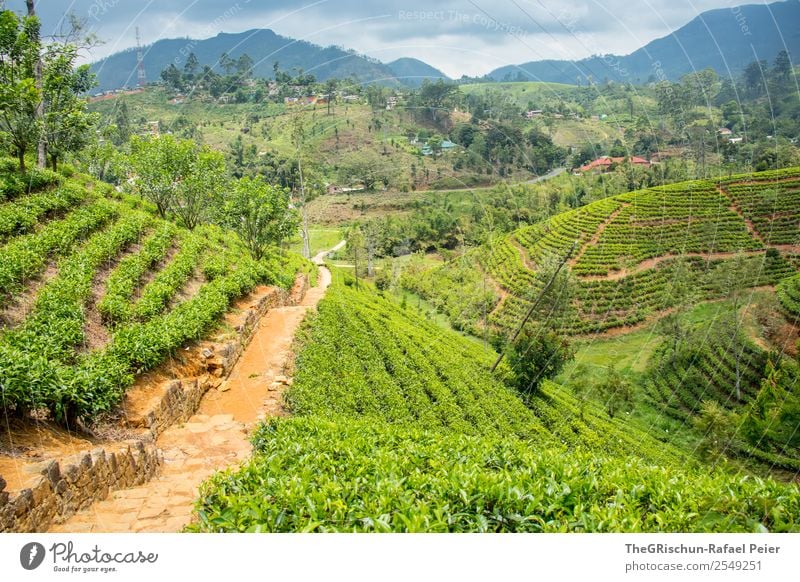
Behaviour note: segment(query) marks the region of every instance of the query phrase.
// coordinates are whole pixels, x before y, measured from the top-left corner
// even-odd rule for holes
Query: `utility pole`
[[[146,83],[146,74],[144,64],[144,59],[140,36],[139,28],[137,25],[136,29],[137,57],[137,84],[139,88],[143,87]]]
[[[568,252],[559,264],[557,268],[543,289],[541,290],[536,299],[525,315],[512,336],[509,343],[513,343],[518,337],[525,325],[532,315],[544,296],[551,287],[560,271],[569,260],[577,247],[578,240],[576,240]],[[489,371],[494,372],[504,357],[504,352],[501,352]]]

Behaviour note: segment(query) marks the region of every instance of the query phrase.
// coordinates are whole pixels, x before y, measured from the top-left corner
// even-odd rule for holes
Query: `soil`
[[[30,313],[34,305],[40,289],[58,274],[58,267],[56,262],[52,261],[47,266],[44,272],[38,277],[28,283],[23,291],[14,294],[0,312],[0,327],[12,328],[18,325],[24,321]]]

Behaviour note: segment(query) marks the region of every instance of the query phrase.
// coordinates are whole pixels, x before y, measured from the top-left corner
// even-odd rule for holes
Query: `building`
[[[718,129],[718,134],[722,136],[728,136],[732,135],[732,131],[728,128],[724,127]]]
[[[600,172],[607,172],[612,165],[616,165],[627,162],[633,165],[643,167],[649,167],[652,163],[643,158],[634,156],[629,158],[623,157],[618,157],[602,156],[579,168],[578,171],[582,173],[595,171]]]
[[[525,113],[525,117],[528,119],[532,119],[543,116],[543,111],[538,109],[534,110],[529,110]]]

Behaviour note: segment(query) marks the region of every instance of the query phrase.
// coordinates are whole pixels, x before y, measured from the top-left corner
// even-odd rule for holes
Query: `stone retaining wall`
[[[162,461],[161,453],[154,444],[145,444],[139,441],[132,441],[112,453],[101,447],[61,461],[51,460],[41,464],[41,477],[32,487],[21,490],[13,495],[5,491],[6,482],[0,476],[0,532],[44,532],[52,523],[61,523],[78,511],[88,507],[95,501],[105,499],[111,491],[143,484],[156,474]]]

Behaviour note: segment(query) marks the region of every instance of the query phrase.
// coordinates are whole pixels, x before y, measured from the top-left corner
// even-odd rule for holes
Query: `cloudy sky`
[[[206,38],[221,32],[239,32],[255,28],[270,28],[280,34],[324,45],[341,45],[387,62],[402,56],[417,57],[437,67],[450,76],[481,75],[501,65],[551,58],[579,58],[600,53],[626,54],[684,24],[706,9],[731,7],[749,2],[745,0],[440,0],[301,0],[37,0],[37,8],[45,31],[57,29],[68,10],[85,20],[93,31],[105,42],[91,54],[90,61],[134,45],[137,25],[144,44],[175,37]],[[25,0],[6,0],[5,7],[19,11],[25,10]]]

